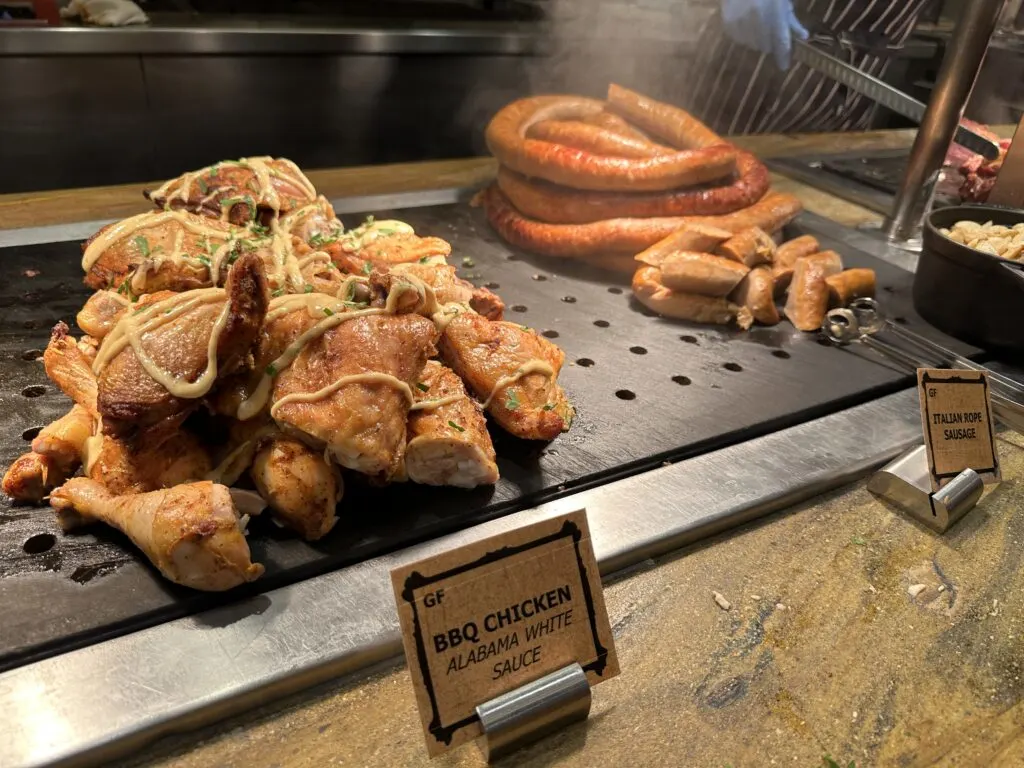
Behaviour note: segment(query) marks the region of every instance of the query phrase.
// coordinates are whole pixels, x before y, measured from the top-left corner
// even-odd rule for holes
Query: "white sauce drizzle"
[[[107,228],[90,243],[84,251],[81,264],[84,271],[88,272],[106,249],[119,239],[130,236],[143,229],[153,228],[172,220],[180,222],[184,228],[197,235],[224,240],[230,239],[230,235],[222,228],[203,223],[211,220],[180,210],[174,211],[149,212],[130,217]],[[175,251],[181,246],[176,242]]]
[[[336,392],[345,385],[361,383],[370,384],[374,383],[385,384],[393,387],[405,395],[407,401],[412,404],[414,397],[412,391],[407,383],[390,374],[373,371],[343,376],[330,384],[313,392],[291,393],[274,402],[270,410],[270,415],[275,418],[279,409],[285,405],[295,402],[314,402],[328,397]]]
[[[115,356],[130,344],[140,363],[152,379],[165,388],[172,396],[191,399],[206,395],[216,379],[218,367],[216,351],[220,336],[227,323],[230,307],[225,290],[218,288],[205,288],[177,294],[160,301],[150,303],[130,312],[126,312],[103,341],[93,364],[93,370],[98,376]],[[177,378],[173,372],[160,368],[143,347],[142,336],[158,329],[197,307],[222,302],[223,307],[211,331],[207,347],[207,365],[196,381],[190,382]]]
[[[349,253],[360,250],[376,240],[380,237],[395,234],[414,234],[414,229],[407,223],[397,220],[376,220],[361,225],[342,234],[340,240],[342,250]]]
[[[330,309],[333,314],[325,317],[300,335],[269,365],[256,388],[238,407],[237,416],[239,420],[248,420],[263,410],[270,396],[273,383],[277,375],[294,361],[307,343],[321,336],[332,328],[359,317],[381,314],[395,314],[400,297],[410,289],[417,293],[421,302],[426,303],[432,298],[432,291],[421,281],[410,276],[392,284],[384,308],[369,308],[349,311],[342,300],[322,294],[295,294],[279,297],[272,301],[264,323],[269,323],[282,316],[304,308],[314,317],[324,314],[324,309]],[[342,287],[349,285],[351,280],[358,279],[353,276],[346,280]]]
[[[413,404],[410,408],[411,411],[424,410],[432,410],[469,398],[464,394],[455,394],[439,398],[427,400],[422,400]]]
[[[526,375],[533,373],[540,373],[548,377],[549,384],[556,374],[550,364],[543,360],[538,359],[534,359],[526,362],[510,375],[502,377],[496,382],[490,394],[481,406],[486,409],[500,390],[513,384]]]

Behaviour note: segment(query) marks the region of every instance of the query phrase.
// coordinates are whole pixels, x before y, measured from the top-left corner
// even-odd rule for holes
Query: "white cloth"
[[[62,18],[73,18],[80,17],[84,23],[94,25],[115,27],[148,23],[149,19],[139,6],[130,0],[73,0],[60,11]]]

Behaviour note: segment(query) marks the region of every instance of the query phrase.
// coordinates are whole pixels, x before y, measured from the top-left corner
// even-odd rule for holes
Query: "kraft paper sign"
[[[938,369],[917,369],[923,428],[933,491],[937,490],[967,467],[976,471],[986,483],[999,482],[1000,471],[993,430],[988,378],[986,372]]]
[[[618,666],[584,509],[462,547],[391,571],[402,630],[405,652],[431,757],[482,734],[475,706],[577,661],[593,686],[618,674]]]

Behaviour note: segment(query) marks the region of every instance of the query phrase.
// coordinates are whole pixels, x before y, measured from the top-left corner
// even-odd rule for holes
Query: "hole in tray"
[[[883,291],[887,292],[888,293],[894,293],[896,292],[894,287],[892,286],[883,286]]]
[[[634,400],[636,397],[635,393],[630,390],[624,389],[620,389],[615,392],[616,397],[623,400]]]
[[[536,281],[545,281],[548,279],[545,275],[539,274],[534,274],[533,276],[532,274],[532,279]]]
[[[41,431],[43,427],[41,426],[36,426],[25,429],[22,433],[22,438],[27,441],[33,440]]]
[[[25,350],[22,354],[22,359],[25,360],[33,361],[41,359],[43,357],[44,351],[39,349],[31,349]]]
[[[527,311],[527,307],[525,305],[521,305],[518,304],[511,306],[510,310],[517,312],[522,313]]]
[[[500,284],[492,281],[493,282],[488,282],[484,284],[484,287],[491,290],[496,290],[500,288]]]
[[[613,286],[606,289],[609,293],[618,295],[623,293],[623,289],[617,286]]]
[[[736,363],[728,362],[722,365],[724,369],[734,372],[739,372],[743,370],[742,366]]]
[[[560,337],[558,331],[551,329],[543,330],[541,335],[547,338],[552,339]]]
[[[593,324],[598,327],[602,328],[606,328],[610,326],[609,322],[605,320],[596,320]]]
[[[45,394],[47,390],[45,386],[41,385],[32,385],[24,388],[21,394],[25,397],[32,398],[41,396]]]
[[[781,359],[788,359],[792,356],[787,351],[783,350],[774,350],[771,354],[775,357]]]
[[[633,346],[629,348],[631,352],[638,355],[644,355],[648,353],[645,347],[639,346]]]
[[[690,335],[680,335],[680,340],[686,343],[693,344],[699,344],[697,337]]]
[[[56,537],[50,533],[42,533],[34,535],[27,539],[23,545],[23,550],[28,554],[34,555],[43,553],[51,549],[56,544]]]
[[[578,300],[573,296],[569,295],[561,297],[561,300],[566,303],[574,303]]]
[[[595,364],[593,360],[588,358],[581,358],[576,360],[576,364],[582,367],[590,367]]]
[[[686,386],[691,384],[691,379],[688,377],[680,375],[672,376],[672,381],[680,385]]]
[[[901,316],[893,317],[893,322],[897,324],[904,325],[909,324],[907,318]]]

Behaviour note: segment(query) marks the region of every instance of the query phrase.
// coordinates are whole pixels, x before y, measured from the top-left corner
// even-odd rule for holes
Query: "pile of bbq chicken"
[[[309,541],[331,532],[346,478],[374,484],[402,482],[470,488],[497,482],[498,470],[485,416],[519,439],[550,440],[570,427],[574,411],[557,381],[564,352],[531,329],[502,320],[503,304],[498,295],[460,279],[447,260],[452,248],[442,239],[418,236],[407,223],[369,219],[347,230],[296,164],[283,158],[257,157],[224,162],[180,176],[145,194],[155,208],[103,228],[82,247],[85,283],[95,291],[76,316],[82,335],[75,339],[64,323],[56,325],[42,359],[48,376],[74,403],[66,414],[40,431],[29,452],[16,460],[3,478],[3,490],[15,500],[35,502],[48,498],[65,530],[92,523],[106,523],[124,532],[168,580],[200,590],[225,590],[261,576],[264,567],[252,561],[245,533],[250,514],[264,514]]]

